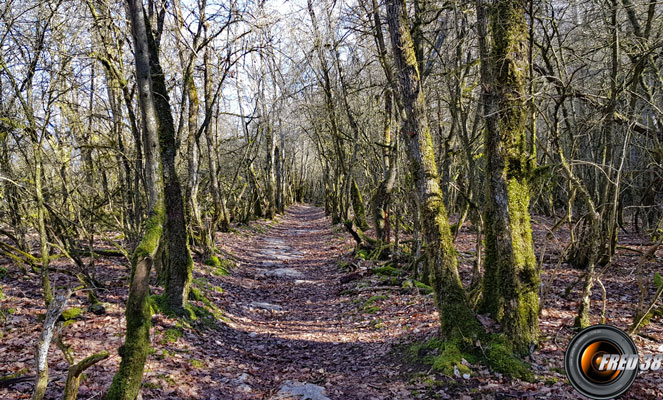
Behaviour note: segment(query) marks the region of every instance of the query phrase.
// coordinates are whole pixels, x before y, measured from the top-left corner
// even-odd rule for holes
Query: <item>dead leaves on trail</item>
[[[218,319],[201,319],[196,323],[188,323],[159,314],[153,317],[152,350],[148,358],[142,391],[143,399],[276,399],[286,383],[297,382],[332,399],[509,399],[513,398],[550,399],[579,398],[566,382],[562,367],[565,348],[574,333],[569,329],[576,311],[579,287],[565,299],[561,294],[582,273],[557,262],[563,246],[569,239],[561,228],[552,239],[545,237],[550,221],[535,217],[534,235],[537,252],[545,248],[542,282],[550,282],[540,320],[542,343],[532,355],[533,369],[538,378],[533,384],[498,375],[480,365],[469,364],[471,376],[446,377],[432,371],[429,365],[411,361],[405,355],[409,343],[437,337],[440,322],[430,294],[408,277],[390,270],[374,273],[382,265],[351,259],[354,243],[342,227],[332,227],[320,209],[296,204],[274,221],[257,221],[216,237],[223,257],[237,264],[227,276],[214,267],[196,263],[193,286],[205,297],[191,302],[216,314]],[[99,293],[108,313],[102,316],[86,311],[86,294],[76,293],[69,306],[83,308],[82,316],[64,329],[64,341],[72,345],[76,359],[103,350],[111,352],[111,357],[88,370],[80,391],[80,399],[99,399],[107,389],[120,360],[117,350],[124,340],[124,304],[127,294],[127,267],[114,259],[98,258],[97,278],[106,285]],[[4,298],[0,304],[6,317],[0,332],[0,376],[19,372],[32,374],[34,348],[40,329],[39,313],[44,313],[37,275],[30,273],[24,275],[13,266],[6,266],[10,272],[0,278]],[[629,323],[638,293],[633,268],[636,252],[619,250],[613,266],[601,278],[608,292],[607,322],[625,328]],[[663,398],[663,380],[658,372],[642,373],[624,399]],[[464,226],[456,242],[463,280],[470,280],[476,236]],[[49,354],[51,377],[47,399],[61,398],[67,364],[54,345]],[[663,326],[658,317],[635,338],[641,352],[663,352]],[[30,398],[31,381],[0,389],[1,399]],[[644,248],[646,239],[623,233],[619,239],[630,248]],[[592,322],[600,322],[601,296],[597,290],[592,297]],[[54,287],[70,287],[76,284],[69,275],[54,273]],[[485,327],[497,330],[494,320],[479,316]],[[645,266],[649,277],[659,267],[654,260]],[[55,260],[54,268],[70,268],[64,260]]]

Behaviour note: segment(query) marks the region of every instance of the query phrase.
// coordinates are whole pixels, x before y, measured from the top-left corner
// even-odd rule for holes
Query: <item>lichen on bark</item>
[[[493,3],[491,11],[493,47],[490,56],[482,58],[482,63],[488,63],[482,70],[485,104],[485,140],[487,164],[487,201],[485,214],[486,246],[485,271],[481,309],[490,313],[501,323],[503,330],[517,354],[525,354],[538,337],[539,279],[533,247],[529,211],[529,180],[535,165],[533,156],[527,152],[525,88],[524,83],[527,69],[526,52],[527,27],[524,16],[524,9],[519,2],[510,0],[499,0]]]

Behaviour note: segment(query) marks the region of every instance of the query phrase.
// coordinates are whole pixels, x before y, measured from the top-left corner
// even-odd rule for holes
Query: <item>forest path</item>
[[[390,347],[360,327],[361,323],[343,316],[348,307],[347,296],[344,303],[338,294],[340,285],[339,279],[343,274],[335,262],[348,249],[343,233],[335,232],[321,209],[305,205],[294,205],[265,233],[253,238],[251,244],[244,241],[227,246],[239,265],[224,280],[229,302],[224,308],[228,321],[222,342],[230,348],[229,356],[235,359],[235,365],[245,372],[231,380],[235,385],[233,398],[260,399],[309,398],[313,400],[336,399],[391,399],[402,398],[388,387],[394,383],[387,380],[387,376],[397,376],[396,366],[387,363],[385,355]],[[286,396],[284,392],[305,393],[309,396]]]

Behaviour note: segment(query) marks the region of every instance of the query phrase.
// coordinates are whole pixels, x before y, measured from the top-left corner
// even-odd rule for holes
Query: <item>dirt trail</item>
[[[385,362],[384,356],[389,346],[375,339],[375,335],[362,332],[355,322],[343,317],[344,307],[339,296],[339,278],[342,274],[335,262],[346,247],[342,235],[334,234],[322,211],[310,206],[298,205],[290,208],[277,225],[258,237],[251,243],[238,243],[231,251],[239,264],[224,281],[230,302],[224,309],[229,319],[223,339],[240,358],[237,362],[244,365],[249,372],[234,379],[235,389],[234,398],[279,398],[279,391],[285,383],[296,381],[302,383],[320,386],[326,388],[326,396],[332,399],[381,399],[402,397],[388,388],[394,383],[385,378],[396,375],[394,368]]]

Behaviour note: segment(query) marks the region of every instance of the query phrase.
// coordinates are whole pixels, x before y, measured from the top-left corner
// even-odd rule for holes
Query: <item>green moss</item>
[[[419,281],[414,281],[414,285],[419,289],[421,293],[425,294],[429,294],[433,292],[433,291],[432,287],[423,283]]]
[[[462,360],[475,362],[477,357],[472,352],[463,350],[463,344],[456,341],[440,341],[429,343],[428,346],[437,350],[438,355],[431,356],[431,369],[442,373],[448,376],[452,377],[456,376],[456,371],[461,375],[471,374],[472,372],[470,368],[462,362],[464,361]]]
[[[176,386],[177,384],[175,380],[169,375],[163,374],[158,374],[157,377],[158,378],[164,381],[170,386]]]
[[[140,243],[132,255],[132,262],[135,263],[140,258],[150,256],[155,253],[162,235],[163,231],[164,209],[163,205],[157,205],[155,207],[153,215],[147,220],[144,235]]]
[[[235,265],[234,261],[230,259],[220,258],[216,256],[213,256],[205,261],[205,264],[214,267],[211,273],[215,276],[223,276],[228,275],[229,271],[233,269]]]
[[[170,352],[166,349],[163,349],[159,356],[160,359],[166,359],[173,356],[175,354],[174,352]]]
[[[380,307],[378,306],[368,306],[370,307],[365,307],[363,308],[363,312],[367,314],[373,314],[377,313],[380,309]]]
[[[377,318],[371,322],[371,324],[373,327],[373,328],[377,330],[385,328],[386,326],[381,318]]]
[[[361,193],[356,181],[353,177],[351,184],[351,198],[354,215],[354,222],[360,229],[364,230],[368,229],[368,225],[366,219],[366,214]]]
[[[183,331],[179,328],[168,328],[164,333],[162,337],[161,342],[163,344],[175,343],[177,340],[183,336]]]
[[[382,300],[387,299],[388,297],[384,295],[376,295],[370,297],[365,301],[364,305],[371,305],[376,302]]]
[[[204,368],[205,365],[203,361],[201,360],[195,359],[191,359],[190,364],[195,368],[200,369]]]
[[[211,256],[203,261],[204,264],[209,266],[213,266],[215,267],[220,265],[220,261],[218,257],[214,255]]]
[[[151,308],[151,313],[160,313],[169,317],[176,318],[187,321],[195,321],[197,318],[194,310],[192,306],[188,304],[182,309],[177,312],[173,310],[167,301],[165,295],[152,295],[149,299],[149,304]],[[191,298],[191,290],[189,290],[188,298]]]
[[[495,371],[516,378],[531,381],[534,377],[528,365],[515,355],[509,342],[504,335],[482,335],[478,348],[475,344],[462,340],[445,340],[434,338],[424,342],[413,343],[407,349],[407,358],[414,362],[422,362],[426,365],[430,365],[432,370],[453,377],[457,371],[462,375],[471,373],[471,369],[462,361],[465,360],[471,364],[481,363]]]
[[[9,275],[7,267],[1,266],[0,266],[0,279],[4,278]]]
[[[515,355],[510,342],[503,334],[498,335],[492,335],[484,349],[486,364],[492,369],[497,372],[528,381],[532,381],[534,377],[532,372],[527,364],[521,360]]]
[[[4,293],[2,289],[2,287],[0,287],[0,301],[6,299],[6,295]]]
[[[366,249],[360,248],[362,249],[357,249],[355,256],[360,259],[366,260],[370,259],[370,255],[368,251]]]
[[[20,377],[28,373],[30,371],[26,368],[23,368],[23,369],[5,376],[0,376],[0,382]]]
[[[209,302],[209,301],[202,293],[199,288],[192,287],[189,293],[189,299],[197,301],[204,301]]]
[[[544,379],[544,383],[547,385],[553,385],[558,382],[558,378],[554,377],[548,377]]]
[[[72,307],[67,309],[62,312],[62,318],[66,321],[72,320],[78,318],[83,312],[84,311],[80,308],[76,307]]]
[[[386,276],[399,276],[404,275],[404,271],[402,269],[396,268],[390,265],[386,265],[382,267],[375,268],[371,271],[375,274]]]
[[[195,287],[192,287],[189,295],[190,299],[201,302],[203,303],[205,307],[200,307],[191,305],[191,309],[197,317],[206,318],[210,316],[214,319],[220,319],[222,315],[222,311],[199,289]],[[219,288],[221,291],[223,290]]]
[[[152,390],[161,389],[161,387],[158,383],[149,381],[150,382],[145,382],[143,383],[143,387],[147,388]]]
[[[120,347],[119,353],[122,358],[119,370],[115,375],[105,398],[107,400],[134,400],[139,392],[143,376],[145,363],[150,349],[150,333],[152,309],[150,299],[147,295],[149,291],[144,295],[135,295],[131,286],[126,311],[127,327],[124,345]],[[132,272],[132,281],[135,268],[135,263]]]
[[[151,308],[151,313],[161,313],[165,315],[169,315],[167,312],[168,308],[165,299],[163,295],[151,295],[148,301]]]

